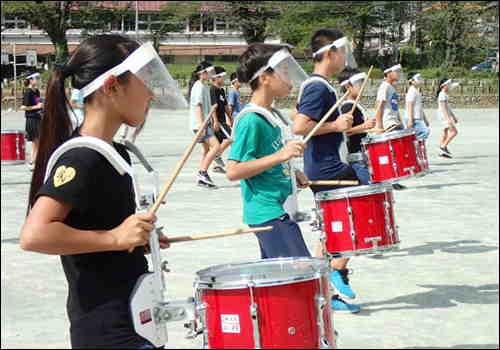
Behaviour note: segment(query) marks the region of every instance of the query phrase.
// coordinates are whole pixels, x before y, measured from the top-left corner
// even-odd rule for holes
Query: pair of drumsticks
[[[160,194],[153,205],[149,210],[149,213],[155,214],[164,200],[183,167],[193,150],[197,142],[207,126],[210,119],[207,117],[196,133],[181,159],[176,166],[174,170],[171,178],[167,180]],[[236,235],[253,232],[258,232],[271,230],[273,226],[265,226],[267,227],[240,229],[213,233],[199,234],[184,236],[176,236],[169,238],[169,243],[173,243],[213,238]],[[306,144],[310,139],[344,100],[350,92],[346,92],[330,109],[302,141]],[[308,186],[343,185],[358,185],[359,181],[345,180],[331,180],[327,181],[309,181]],[[371,66],[357,96],[350,113],[353,113],[358,103],[364,89],[374,67]],[[211,115],[215,110],[217,106],[216,104],[212,106],[208,115]]]

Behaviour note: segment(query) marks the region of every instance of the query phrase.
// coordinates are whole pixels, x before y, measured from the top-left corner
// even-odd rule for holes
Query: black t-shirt
[[[215,86],[211,85],[210,90],[211,105],[217,103],[217,118],[220,122],[224,124],[226,123],[225,112],[225,107],[228,103],[227,101],[225,92],[223,88],[219,88]]]
[[[24,90],[23,99],[23,105],[29,107],[37,105],[40,101],[40,91],[37,89],[27,88]],[[37,109],[33,110],[25,111],[25,117],[30,118],[34,118],[41,119],[41,113],[42,109]]]
[[[140,275],[148,271],[147,263],[143,247],[136,247],[133,252],[119,251],[69,255],[61,256],[61,261],[68,283],[69,294],[67,301],[67,311],[71,325],[71,338],[73,347],[113,347],[140,346],[148,342],[135,333],[129,312],[129,298],[136,281]],[[48,196],[73,206],[63,223],[74,228],[84,230],[107,230],[117,227],[129,216],[135,213],[135,204],[132,180],[128,174],[120,175],[108,161],[98,152],[88,148],[83,147],[70,150],[63,154],[55,164],[47,181],[41,188],[36,196]],[[130,158],[124,146],[114,142],[114,147],[130,165]]]
[[[349,153],[353,153],[362,152],[361,141],[367,134],[365,133],[360,133],[347,137],[346,143],[347,147]],[[363,114],[360,109],[356,107],[353,113],[353,122],[352,127],[354,127],[363,124],[365,120]],[[350,112],[353,106],[353,102],[345,102],[341,107],[341,113],[346,113]]]

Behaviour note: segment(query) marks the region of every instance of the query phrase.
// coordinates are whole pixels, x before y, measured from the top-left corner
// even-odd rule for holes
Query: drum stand
[[[166,300],[166,285],[163,273],[168,272],[167,261],[162,261],[160,252],[159,237],[162,233],[162,227],[157,227],[150,233],[149,243],[153,272],[145,273],[138,278],[130,297],[130,307],[135,331],[157,347],[166,345],[168,340],[166,322],[187,320],[184,326],[190,330],[186,337],[191,339],[204,331],[198,330],[196,319],[197,308],[195,306],[195,300],[192,296],[183,300]],[[139,211],[144,211],[154,204],[158,190],[157,181],[154,180],[156,193],[139,195],[140,206]],[[126,148],[136,155],[146,169],[151,174],[156,175],[156,173],[136,146],[128,141],[123,141]]]

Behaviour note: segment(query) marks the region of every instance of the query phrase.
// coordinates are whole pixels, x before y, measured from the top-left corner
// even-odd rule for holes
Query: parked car
[[[486,60],[476,65],[471,68],[472,71],[485,72],[493,72],[493,67],[496,62],[496,58],[494,57],[488,57]]]

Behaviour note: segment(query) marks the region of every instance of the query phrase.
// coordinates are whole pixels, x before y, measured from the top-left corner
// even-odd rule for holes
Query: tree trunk
[[[69,53],[66,36],[65,38],[65,35],[64,37],[56,40],[52,40],[55,50],[55,64],[62,64],[66,63],[67,59],[68,59]]]
[[[361,26],[359,38],[357,43],[356,52],[356,59],[359,64],[364,63],[364,55],[363,57],[366,37],[367,27],[367,20],[366,16],[363,16],[361,20]]]

